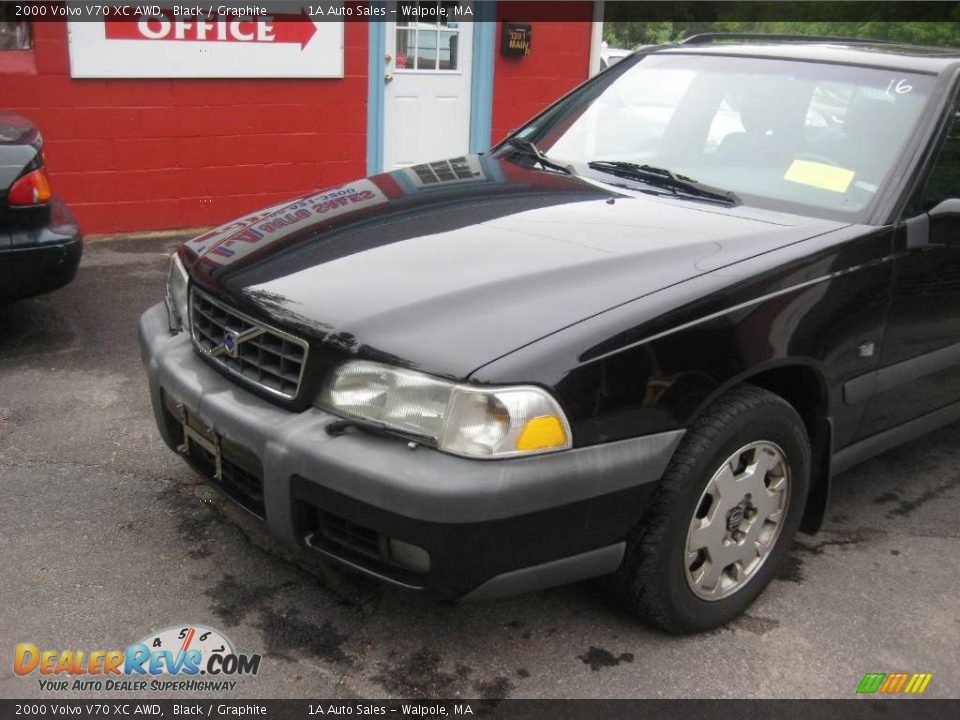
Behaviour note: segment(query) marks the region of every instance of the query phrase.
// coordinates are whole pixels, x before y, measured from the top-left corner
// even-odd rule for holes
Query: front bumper
[[[178,400],[198,425],[208,427],[222,443],[232,480],[227,492],[266,521],[273,534],[294,545],[308,545],[328,558],[389,582],[450,597],[489,597],[533,590],[613,572],[622,560],[624,536],[637,522],[682,435],[682,430],[528,458],[493,461],[462,459],[421,446],[411,450],[404,441],[355,430],[331,436],[325,426],[339,419],[314,407],[298,414],[279,408],[231,382],[198,357],[186,333],[171,336],[162,304],[144,313],[139,328],[142,356],[148,372],[154,413],[164,441],[175,450],[183,444],[182,425],[174,406]],[[428,571],[417,571],[394,558],[390,538],[427,550],[430,559]],[[188,457],[189,462],[210,477],[202,458]],[[259,493],[246,491],[260,478]]]

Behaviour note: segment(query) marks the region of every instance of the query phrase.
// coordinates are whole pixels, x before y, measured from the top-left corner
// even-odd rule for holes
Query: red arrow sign
[[[277,14],[268,16],[243,18],[218,16],[187,18],[175,18],[171,11],[162,11],[160,16],[142,15],[120,20],[108,19],[103,22],[106,39],[211,42],[241,42],[275,44],[299,44],[302,51],[311,40],[316,32],[316,27],[303,10],[298,14]]]
[[[303,10],[298,14],[273,15],[277,39],[277,42],[298,42],[303,50],[316,33],[316,25]]]

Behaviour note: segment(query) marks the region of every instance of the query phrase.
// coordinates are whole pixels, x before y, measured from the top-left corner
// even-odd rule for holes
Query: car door
[[[860,388],[873,391],[859,434],[864,437],[900,427],[922,419],[948,421],[955,415],[960,419],[960,118],[955,100],[948,123],[926,180],[910,204],[897,234],[894,283],[886,330],[880,349],[881,356],[880,369]]]

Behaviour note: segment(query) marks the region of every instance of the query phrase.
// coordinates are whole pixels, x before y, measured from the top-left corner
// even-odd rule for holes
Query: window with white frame
[[[460,24],[456,21],[451,21],[453,8],[460,3],[439,1],[411,3],[408,13],[399,12],[400,17],[396,24],[396,56],[395,67],[397,71],[441,72],[458,70],[458,47]]]

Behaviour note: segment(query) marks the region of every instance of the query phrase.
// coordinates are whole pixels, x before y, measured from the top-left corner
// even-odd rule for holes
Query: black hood
[[[184,254],[196,283],[239,308],[308,337],[363,355],[383,358],[453,377],[465,377],[475,368],[560,329],[621,304],[720,267],[843,226],[839,223],[746,208],[731,208],[624,191],[586,179],[523,166],[525,159],[472,156],[380,174],[259,212],[187,242]]]

